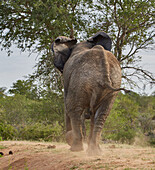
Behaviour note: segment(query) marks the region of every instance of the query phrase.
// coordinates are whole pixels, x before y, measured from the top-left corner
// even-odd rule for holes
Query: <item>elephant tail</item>
[[[105,83],[105,86],[111,90],[114,91],[121,91],[122,90],[126,92],[124,93],[128,93],[132,91],[130,90],[128,90],[124,88],[114,88],[110,85],[107,83]]]

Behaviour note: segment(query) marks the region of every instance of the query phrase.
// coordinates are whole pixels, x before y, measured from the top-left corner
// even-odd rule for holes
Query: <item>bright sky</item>
[[[20,50],[14,47],[12,50],[13,50],[13,52],[9,57],[6,52],[7,51],[0,51],[0,87],[5,87],[10,88],[10,85],[11,87],[13,83],[20,79],[21,80],[25,79],[24,76],[26,76],[29,74],[33,73],[34,67],[36,62],[37,54],[32,54],[30,57],[28,52],[22,52],[21,54]]]
[[[37,54],[33,54],[29,57],[28,58],[29,53],[27,52],[21,53],[20,50],[14,47],[12,50],[13,50],[13,52],[8,58],[6,51],[0,51],[0,87],[5,87],[9,88],[12,86],[13,82],[15,82],[20,79],[20,80],[24,79],[24,76],[33,73],[34,69],[35,68],[33,68],[36,62]],[[142,66],[149,71],[150,71],[155,74],[155,51],[142,51],[139,53],[142,57],[143,55],[142,62]],[[154,91],[155,91],[155,87],[151,89],[149,88],[151,87],[147,87],[145,93],[150,94]],[[137,90],[136,88],[136,92],[144,93],[143,92],[142,90]]]

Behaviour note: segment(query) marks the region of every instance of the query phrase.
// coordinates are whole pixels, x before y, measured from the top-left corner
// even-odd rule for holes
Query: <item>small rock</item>
[[[101,161],[101,159],[99,158],[97,159],[93,160],[95,161]]]
[[[11,151],[9,151],[9,155],[13,155],[13,152]]]
[[[46,148],[51,149],[52,148],[53,149],[57,147],[54,145],[50,145]]]
[[[0,156],[3,156],[5,154],[2,152],[0,152]]]
[[[116,146],[115,145],[111,145],[111,146],[108,147],[110,148],[116,148]]]

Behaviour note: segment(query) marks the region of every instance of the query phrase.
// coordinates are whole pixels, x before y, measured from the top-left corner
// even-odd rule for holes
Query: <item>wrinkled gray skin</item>
[[[90,132],[87,151],[89,155],[99,155],[101,151],[99,144],[101,133],[104,123],[111,109],[117,94],[121,84],[121,71],[119,63],[114,55],[110,52],[111,48],[111,39],[107,34],[103,32],[99,32],[92,37],[86,41],[81,42],[77,43],[76,39],[72,39],[62,36],[58,37],[52,45],[52,49],[54,53],[54,65],[63,73],[64,81],[64,97],[65,107],[66,129],[66,139],[71,146],[71,151],[79,151],[83,150],[83,140],[81,124],[81,116],[85,109],[89,108],[91,112],[91,118]]]

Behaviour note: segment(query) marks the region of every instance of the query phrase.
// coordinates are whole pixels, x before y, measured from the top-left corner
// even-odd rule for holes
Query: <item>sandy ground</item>
[[[89,170],[102,169],[108,170],[112,169],[117,170],[144,169],[149,170],[155,170],[155,148],[145,147],[132,146],[128,145],[105,144],[101,145],[103,153],[101,156],[91,157],[87,156],[86,151],[78,152],[71,152],[68,145],[63,143],[49,143],[39,142],[17,141],[2,141],[0,144],[0,152],[3,152],[4,154],[0,159],[0,170],[59,170]],[[8,154],[11,150],[13,154]],[[85,151],[87,147],[85,144]]]

